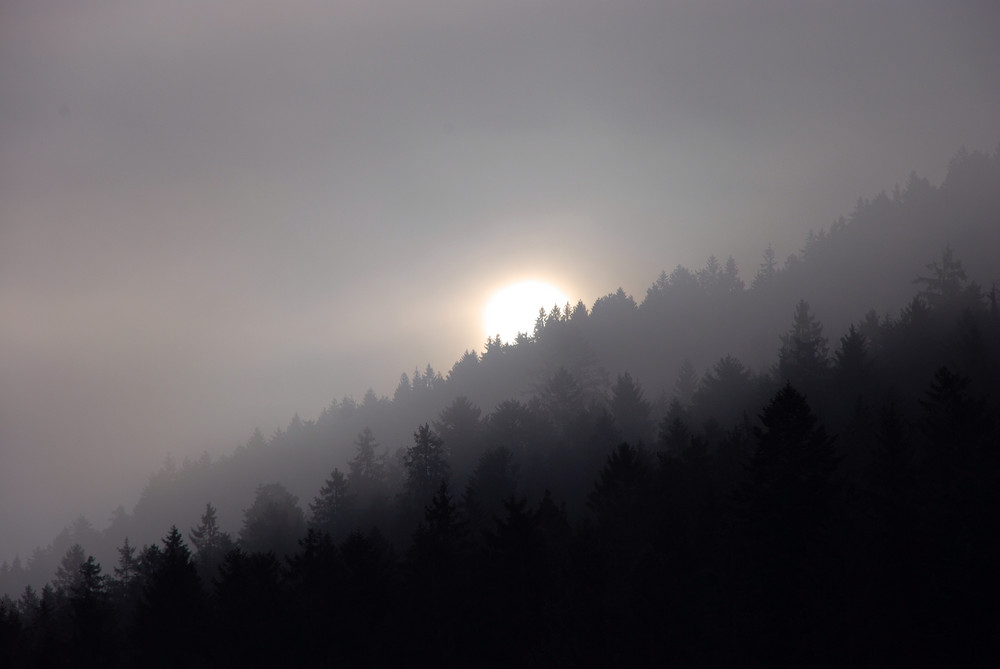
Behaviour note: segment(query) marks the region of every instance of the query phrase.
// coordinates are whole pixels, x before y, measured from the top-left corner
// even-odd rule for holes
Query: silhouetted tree
[[[280,577],[280,564],[272,552],[245,554],[241,549],[234,549],[227,554],[220,568],[213,601],[215,610],[213,647],[216,663],[237,666],[280,666],[290,656],[287,644],[289,614]]]
[[[745,564],[750,598],[748,642],[753,644],[756,661],[813,664],[836,648],[836,629],[829,618],[836,608],[832,600],[837,591],[835,560],[837,542],[832,538],[839,486],[834,477],[839,458],[824,428],[819,425],[804,396],[788,383],[771,400],[760,415],[761,427],[754,430],[758,445],[747,467],[747,478],[738,495],[741,527],[746,543]]]
[[[235,544],[229,534],[221,530],[218,525],[216,510],[211,504],[207,502],[205,511],[201,518],[198,527],[191,529],[189,533],[189,539],[195,550],[195,559],[200,578],[204,584],[210,584],[227,553],[234,548]]]
[[[298,541],[305,533],[305,517],[298,505],[298,499],[279,483],[258,486],[253,504],[244,513],[243,525],[239,534],[239,542],[243,549],[249,553],[261,553],[272,552],[283,557],[294,553]]]
[[[376,450],[378,446],[371,429],[367,427],[357,436],[354,442],[356,449],[355,455],[349,464],[348,485],[360,498],[366,501],[370,501],[371,497],[384,493],[386,481],[385,462],[385,454],[377,454]]]
[[[110,667],[116,662],[112,618],[113,612],[107,597],[104,579],[101,575],[101,567],[91,555],[79,568],[79,576],[71,588],[69,597],[73,627],[71,650],[75,666],[86,667]]]
[[[967,281],[967,276],[961,262],[955,258],[951,246],[947,245],[944,250],[940,262],[936,261],[927,265],[927,269],[931,272],[930,276],[919,276],[912,282],[922,286],[919,294],[932,308],[959,304]]]
[[[759,268],[754,277],[752,287],[757,288],[761,287],[773,279],[778,273],[776,258],[773,247],[770,243],[763,253],[763,260]]]
[[[691,437],[689,412],[684,409],[680,401],[676,397],[670,401],[667,413],[659,424],[658,445],[666,454],[672,457],[679,457],[688,447]]]
[[[57,593],[61,593],[68,596],[75,586],[77,586],[81,578],[81,568],[86,561],[86,554],[83,548],[80,544],[75,544],[69,548],[63,557],[57,570],[53,581],[53,585]]]
[[[449,477],[450,469],[443,450],[443,440],[425,423],[414,434],[414,445],[407,449],[404,458],[406,473],[406,492],[412,504],[423,505],[430,500],[441,483]]]
[[[470,470],[484,449],[483,444],[481,418],[481,410],[465,397],[459,396],[441,412],[438,419],[434,423],[434,429],[440,438],[451,465],[458,475],[464,475]]]
[[[625,441],[636,444],[649,442],[652,425],[650,417],[652,406],[645,398],[642,389],[629,373],[625,372],[619,376],[612,390],[611,409],[614,420],[621,433],[621,438]]]
[[[205,598],[193,559],[178,529],[174,525],[163,540],[163,548],[156,551],[144,551],[144,556],[148,562],[149,574],[145,581],[142,598],[136,614],[136,649],[143,666],[163,667],[196,666],[204,663],[206,658]]]
[[[334,538],[345,534],[354,517],[356,501],[356,497],[351,494],[347,478],[339,469],[335,468],[324,484],[314,501],[309,505],[312,515],[312,525],[320,530],[329,534]]]
[[[504,501],[505,515],[496,520],[495,529],[486,535],[485,577],[479,579],[483,597],[492,605],[487,609],[481,609],[482,619],[479,626],[483,634],[485,647],[489,648],[489,661],[500,666],[521,666],[537,653],[548,633],[548,626],[557,621],[548,620],[545,615],[545,604],[551,579],[537,512],[529,507],[526,498],[511,498]]]
[[[683,362],[678,372],[673,388],[674,392],[674,396],[681,404],[685,408],[690,408],[693,402],[696,393],[698,389],[699,381],[697,373],[693,364],[690,359],[686,357]]]
[[[515,493],[518,483],[518,466],[514,463],[512,450],[502,446],[487,451],[481,456],[479,462],[469,478],[462,497],[462,508],[472,528],[477,531],[482,531],[488,527],[494,515],[498,515],[502,509],[502,501]]]
[[[715,363],[711,370],[704,375],[694,396],[694,413],[703,419],[713,418],[720,423],[721,427],[728,428],[741,420],[748,404],[754,399],[755,390],[750,373],[740,361],[730,354]]]
[[[822,325],[812,314],[806,300],[800,300],[796,306],[792,329],[780,338],[782,345],[779,352],[778,373],[780,378],[809,392],[822,387],[826,380],[829,367],[827,340],[823,335]]]

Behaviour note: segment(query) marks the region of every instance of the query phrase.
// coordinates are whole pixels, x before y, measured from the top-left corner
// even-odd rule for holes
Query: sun
[[[483,314],[484,329],[488,337],[499,335],[504,342],[512,343],[520,332],[529,333],[533,331],[540,307],[550,311],[555,304],[562,307],[569,301],[567,296],[559,289],[552,284],[536,280],[530,280],[512,284],[495,293],[486,305]]]

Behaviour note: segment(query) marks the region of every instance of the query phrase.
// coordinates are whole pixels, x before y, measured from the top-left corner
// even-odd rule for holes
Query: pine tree
[[[196,666],[205,660],[205,598],[193,559],[178,528],[174,525],[162,542],[164,547],[154,552],[144,551],[152,569],[145,581],[141,602],[136,615],[136,632],[138,645],[144,665],[157,667]]]
[[[312,525],[336,538],[345,533],[352,520],[355,509],[355,496],[351,494],[348,480],[340,470],[335,468],[327,479],[316,498],[309,506],[312,516]]]
[[[79,666],[108,666],[113,655],[112,650],[111,610],[108,602],[104,579],[101,575],[101,567],[91,555],[79,568],[79,576],[70,593],[70,610],[73,628],[71,641],[72,655]]]
[[[674,396],[685,409],[691,407],[696,391],[697,393],[699,381],[697,372],[690,358],[685,357],[679,370],[674,386]]]
[[[762,539],[780,544],[802,542],[822,529],[829,520],[837,487],[833,477],[840,460],[833,447],[833,442],[812,412],[803,395],[787,383],[772,399],[759,417],[763,427],[753,429],[758,445],[748,467],[749,479],[742,490],[741,497],[763,532]]]
[[[190,530],[189,535],[189,539],[197,552],[214,549],[224,542],[225,533],[220,530],[218,526],[216,510],[211,503],[207,503],[205,512],[201,517],[199,526]]]
[[[113,568],[113,572],[115,577],[121,584],[123,588],[128,589],[131,585],[137,576],[138,566],[136,556],[136,547],[130,545],[128,537],[126,537],[122,546],[117,549],[119,557],[118,565]]]
[[[450,468],[445,457],[442,439],[430,428],[429,424],[423,424],[414,434],[414,445],[406,449],[404,457],[404,464],[406,471],[406,490],[412,502],[421,506],[431,500],[436,489],[450,474]]]
[[[515,493],[518,481],[518,466],[514,464],[512,451],[504,445],[487,451],[481,456],[477,465],[470,476],[462,497],[462,508],[475,530],[484,530],[492,517],[500,513],[502,501]]]
[[[758,444],[747,468],[746,479],[737,494],[738,526],[743,540],[740,569],[743,575],[740,587],[745,588],[749,609],[740,614],[758,622],[742,642],[748,644],[752,663],[803,665],[815,665],[821,656],[837,646],[836,598],[842,590],[836,580],[844,567],[836,562],[839,542],[834,521],[840,488],[834,477],[840,459],[802,394],[787,383],[771,400],[760,415],[762,426],[753,430]]]
[[[919,276],[912,282],[922,286],[919,296],[926,300],[927,304],[933,308],[959,304],[967,281],[967,276],[961,262],[955,258],[951,246],[947,245],[944,250],[940,262],[936,261],[926,265],[931,272],[930,276]]]
[[[751,286],[752,289],[758,289],[771,282],[777,275],[777,263],[773,247],[770,243],[763,254],[763,260],[752,281]]]
[[[270,551],[279,556],[291,555],[295,552],[298,540],[305,534],[305,517],[298,505],[298,498],[290,493],[284,486],[277,482],[259,486],[253,504],[244,512],[244,522],[239,534],[239,541],[244,550],[249,553]]]
[[[200,577],[204,583],[210,583],[227,553],[234,548],[235,544],[230,535],[219,528],[217,520],[216,510],[211,504],[207,502],[205,512],[201,517],[198,527],[189,531],[189,538],[196,551],[196,561]]]
[[[792,328],[787,334],[780,337],[782,345],[779,354],[778,371],[781,379],[808,392],[820,387],[825,382],[829,366],[827,340],[823,335],[822,325],[813,315],[806,300],[800,300],[796,306]]]
[[[587,505],[598,519],[600,525],[616,540],[628,541],[633,540],[649,509],[649,498],[651,477],[649,468],[638,450],[626,443],[621,443],[608,457],[596,483],[587,500]]]
[[[626,372],[619,376],[612,390],[611,410],[615,423],[620,431],[622,439],[627,442],[636,445],[650,441],[651,421],[650,416],[653,406],[645,399],[642,389],[627,371]]]
[[[680,401],[675,397],[670,403],[667,413],[659,424],[658,445],[666,456],[677,458],[688,448],[691,438],[691,433],[689,428],[690,418],[689,412],[684,409]]]
[[[53,585],[57,593],[68,596],[71,591],[79,584],[81,576],[80,569],[86,561],[86,554],[81,544],[73,544],[62,558],[53,581]]]
[[[354,442],[356,449],[354,458],[349,462],[349,472],[347,482],[351,490],[355,491],[359,496],[366,499],[383,491],[386,481],[386,475],[385,454],[376,454],[378,445],[371,429],[367,427],[358,435]]]

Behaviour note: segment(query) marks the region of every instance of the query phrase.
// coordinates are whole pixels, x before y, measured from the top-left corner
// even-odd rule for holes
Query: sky
[[[0,560],[47,542],[81,512],[102,528],[115,505],[133,506],[147,477],[166,458],[229,453],[258,427],[268,435],[298,414],[312,420],[337,397],[393,392],[401,374],[429,363],[444,374],[466,349],[483,349],[482,309],[496,291],[518,280],[541,279],[589,305],[620,286],[640,300],[661,270],[733,255],[749,280],[769,242],[782,258],[802,247],[806,233],[850,213],[856,200],[905,183],[912,170],[938,184],[958,147],[990,151],[1000,142],[1000,5],[994,2],[899,1],[597,2],[588,0],[367,2],[0,0]]]

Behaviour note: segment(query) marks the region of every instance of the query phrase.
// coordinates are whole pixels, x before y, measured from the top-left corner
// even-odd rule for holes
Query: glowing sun
[[[561,290],[548,283],[533,280],[512,284],[495,293],[486,306],[483,315],[484,328],[488,337],[499,335],[504,342],[513,342],[519,332],[533,333],[534,325],[541,307],[548,312],[556,305],[563,307],[569,300]]]

